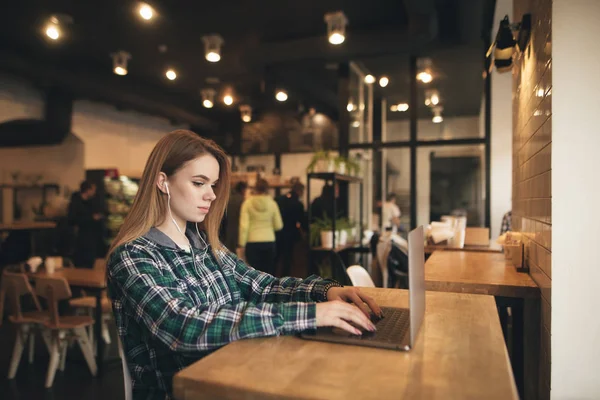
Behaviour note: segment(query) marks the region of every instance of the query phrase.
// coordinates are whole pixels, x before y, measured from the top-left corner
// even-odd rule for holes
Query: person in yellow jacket
[[[244,201],[241,208],[239,232],[239,246],[245,247],[245,257],[247,262],[254,268],[275,276],[276,262],[276,255],[275,232],[281,230],[283,227],[282,219],[278,205],[268,193],[269,185],[267,181],[259,178],[256,183],[254,194]]]

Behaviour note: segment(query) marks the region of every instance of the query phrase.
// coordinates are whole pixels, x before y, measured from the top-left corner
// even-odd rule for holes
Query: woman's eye
[[[193,185],[197,187],[200,187],[204,185],[204,182],[193,182]]]

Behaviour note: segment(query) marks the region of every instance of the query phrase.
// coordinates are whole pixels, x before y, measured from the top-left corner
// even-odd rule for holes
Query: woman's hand
[[[354,303],[357,307],[363,311],[367,318],[370,318],[370,310],[378,317],[383,317],[381,308],[377,304],[373,298],[362,293],[359,288],[353,287],[332,287],[326,293],[328,301],[340,300],[344,302],[349,302]]]
[[[316,321],[317,327],[323,327],[327,326],[336,327],[344,330],[356,335],[362,335],[361,331],[350,324],[351,322],[369,331],[373,332],[377,329],[370,320],[360,309],[346,302],[338,300],[328,301],[329,302],[319,303],[316,306]]]

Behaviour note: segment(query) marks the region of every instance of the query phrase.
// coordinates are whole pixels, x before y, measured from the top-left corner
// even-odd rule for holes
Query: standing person
[[[400,220],[401,212],[399,208],[396,203],[396,195],[393,193],[389,193],[382,207],[382,215],[383,227],[385,231],[392,231],[396,233],[400,224]]]
[[[134,399],[171,399],[175,373],[234,340],[290,334],[322,326],[334,326],[355,334],[362,333],[348,322],[370,331],[376,329],[367,316],[370,311],[381,316],[381,309],[373,300],[354,287],[340,287],[336,282],[312,276],[304,280],[289,277],[279,279],[254,269],[223,247],[218,238],[219,228],[229,196],[230,165],[226,155],[213,141],[203,139],[191,131],[179,130],[163,136],[150,154],[141,179],[139,190],[129,213],[109,251],[107,266],[108,287],[119,335],[132,379]]]
[[[275,232],[283,229],[283,224],[279,208],[276,202],[272,199],[268,193],[269,186],[266,180],[259,178],[256,183],[254,194],[244,201],[241,208],[239,234],[239,245],[245,248],[245,259],[252,266],[274,276],[276,257]]]
[[[301,237],[300,231],[302,227],[306,225],[305,221],[304,206],[300,199],[303,197],[305,187],[301,182],[296,182],[288,193],[277,198],[276,202],[279,207],[283,222],[283,229],[276,233],[277,243],[278,258],[282,262],[282,275],[286,276],[290,275],[293,259],[293,252],[295,244]]]
[[[336,183],[335,187],[329,184],[323,186],[321,195],[315,198],[311,204],[311,222],[313,222],[317,219],[334,219],[341,215],[345,214],[342,204],[339,198],[339,187]],[[336,215],[334,215],[334,201],[336,205]]]
[[[241,207],[245,199],[245,194],[248,184],[242,181],[236,184],[231,194],[227,208],[225,234],[225,245],[231,252],[236,252],[238,247],[239,233],[239,227]]]
[[[102,239],[102,228],[101,221],[103,215],[94,211],[92,200],[96,194],[96,185],[88,181],[83,181],[80,186],[80,191],[73,193],[68,209],[68,218],[70,225],[75,228],[75,246],[73,258],[73,262],[76,267],[87,268],[93,268],[94,263],[99,254],[99,245]]]

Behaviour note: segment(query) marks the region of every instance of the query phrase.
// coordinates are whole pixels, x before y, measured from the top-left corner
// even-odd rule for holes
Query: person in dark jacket
[[[80,186],[80,191],[73,193],[68,210],[68,219],[70,224],[75,228],[76,234],[73,262],[76,267],[87,268],[93,268],[95,260],[99,255],[98,252],[102,234],[102,226],[100,222],[103,215],[94,211],[92,200],[96,193],[96,185],[88,181],[83,181]]]
[[[248,186],[246,182],[238,182],[234,187],[233,191],[231,192],[227,208],[225,230],[224,235],[225,239],[224,243],[227,248],[234,253],[236,253],[238,247],[239,229],[239,223],[241,207],[245,199],[245,193]]]
[[[330,220],[344,214],[345,212],[342,206],[342,203],[339,198],[339,187],[328,184],[326,184],[322,190],[321,196],[315,198],[311,204],[311,223],[318,219],[324,219],[326,218]],[[334,215],[334,201],[336,205],[336,215]]]
[[[300,232],[301,228],[306,225],[305,221],[304,206],[300,199],[302,198],[304,191],[304,186],[301,182],[296,182],[288,193],[277,198],[276,201],[279,207],[283,222],[283,229],[277,232],[276,236],[278,255],[278,259],[282,264],[282,276],[290,276],[291,269],[293,261],[293,252],[295,244],[301,237]]]

